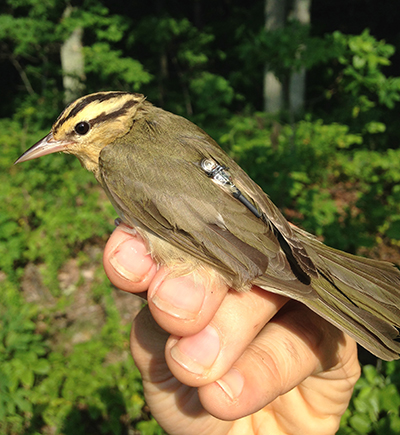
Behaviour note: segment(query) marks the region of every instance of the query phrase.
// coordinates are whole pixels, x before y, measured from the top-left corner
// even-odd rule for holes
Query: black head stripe
[[[60,126],[64,123],[69,119],[75,116],[88,105],[94,102],[102,102],[121,96],[121,94],[129,94],[124,92],[100,92],[93,94],[89,95],[81,100],[78,104],[76,104],[68,114],[68,110],[71,106],[75,104],[75,102],[71,103],[61,114],[57,120],[54,127],[53,132],[56,133]]]
[[[120,116],[124,115],[128,110],[130,108],[137,104],[137,101],[133,100],[130,100],[125,103],[121,108],[113,112],[109,113],[102,113],[98,116],[90,121],[90,123],[93,127],[96,123],[101,123]]]

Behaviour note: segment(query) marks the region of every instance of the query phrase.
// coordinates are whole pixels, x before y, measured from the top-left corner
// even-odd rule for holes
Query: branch
[[[26,89],[31,96],[35,95],[35,93],[27,76],[24,70],[21,65],[18,61],[16,57],[13,55],[11,55],[10,58],[13,65],[15,67],[19,74],[26,88]]]

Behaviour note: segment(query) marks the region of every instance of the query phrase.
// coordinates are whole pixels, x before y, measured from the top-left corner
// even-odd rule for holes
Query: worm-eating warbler
[[[140,94],[120,92],[100,92],[83,97],[69,105],[57,119],[49,134],[23,154],[15,163],[25,161],[58,151],[74,154],[86,169],[90,170],[104,189],[123,222],[137,230],[147,243],[149,251],[158,262],[174,270],[176,276],[201,269],[216,284],[221,281],[238,290],[245,290],[254,285],[299,301],[352,337],[360,344],[382,359],[391,360],[399,357],[400,345],[397,341],[400,322],[400,273],[392,264],[355,256],[327,247],[310,234],[288,223],[268,197],[230,157],[202,130],[186,119],[155,107]]]

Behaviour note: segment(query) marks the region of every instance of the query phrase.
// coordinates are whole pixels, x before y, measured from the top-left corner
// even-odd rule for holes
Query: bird
[[[356,256],[327,246],[311,234],[288,222],[268,196],[209,135],[189,120],[155,106],[142,94],[119,91],[103,91],[84,96],[68,105],[53,124],[51,131],[16,160],[16,164],[56,152],[62,152],[75,155],[86,169],[92,172],[106,193],[123,223],[137,231],[144,239],[149,252],[156,261],[174,271],[175,276],[201,272],[214,286],[223,283],[238,291],[249,291],[253,286],[285,296],[304,304],[323,318],[356,340],[359,344],[378,357],[385,360],[399,359],[400,350],[399,334],[400,320],[400,273],[396,266],[387,262]]]

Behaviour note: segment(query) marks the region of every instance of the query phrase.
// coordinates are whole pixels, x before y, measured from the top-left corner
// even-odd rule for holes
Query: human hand
[[[337,431],[341,417],[347,407],[355,384],[360,373],[355,342],[301,304],[254,287],[251,292],[239,293],[227,288],[209,288],[206,281],[192,275],[176,278],[168,278],[168,271],[158,267],[146,252],[145,245],[139,236],[132,235],[127,227],[120,225],[111,236],[104,253],[104,267],[111,282],[122,290],[147,296],[148,304],[134,320],[131,335],[131,348],[134,359],[142,375],[146,401],[153,415],[162,427],[171,435],[268,434],[318,435],[333,434]]]

